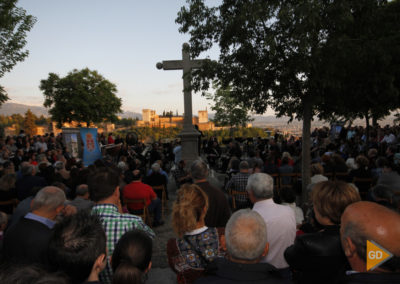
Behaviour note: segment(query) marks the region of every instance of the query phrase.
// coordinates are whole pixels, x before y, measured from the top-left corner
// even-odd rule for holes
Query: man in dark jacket
[[[193,180],[196,185],[197,185],[207,194],[209,207],[205,219],[205,225],[209,227],[225,227],[226,224],[231,214],[228,201],[223,193],[220,189],[216,188],[210,184],[207,180],[208,173],[208,169],[207,165],[204,161],[200,160],[195,160],[192,164],[190,168],[190,173]]]
[[[66,199],[64,191],[59,188],[50,186],[44,188],[39,191],[33,200],[32,205],[32,211],[19,220],[16,224],[10,227],[7,231],[4,237],[4,260],[8,262],[25,263],[36,263],[44,265],[48,265],[47,252],[47,248],[53,229],[57,215],[64,210],[64,203]]]
[[[233,214],[226,225],[225,234],[222,238],[221,244],[228,252],[226,259],[218,259],[209,265],[207,271],[207,276],[204,278],[199,278],[195,283],[201,284],[202,283],[257,283],[275,284],[282,283],[290,283],[283,279],[275,267],[267,263],[260,263],[260,261],[268,252],[269,245],[267,241],[267,230],[266,225],[262,217],[256,212],[249,209],[242,209]]]

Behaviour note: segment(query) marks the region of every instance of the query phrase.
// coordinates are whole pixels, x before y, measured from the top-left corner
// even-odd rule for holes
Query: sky
[[[179,9],[186,4],[184,0],[26,0],[20,0],[17,5],[25,9],[27,13],[36,17],[37,21],[32,30],[28,32],[26,49],[30,52],[29,57],[15,66],[13,70],[0,79],[0,84],[6,88],[11,102],[42,106],[44,98],[39,88],[40,80],[47,78],[50,72],[63,76],[74,69],[82,69],[87,67],[92,70],[96,70],[107,79],[117,85],[117,96],[122,98],[122,110],[140,112],[144,108],[154,109],[160,115],[164,110],[183,113],[183,92],[182,71],[165,71],[156,69],[156,63],[165,60],[174,60],[181,59],[182,44],[188,41],[189,36],[178,32],[179,26],[175,22]],[[193,113],[197,114],[198,110],[210,109],[209,101],[197,94],[193,94]],[[201,58],[217,59],[218,53],[215,49],[207,54],[202,54]]]

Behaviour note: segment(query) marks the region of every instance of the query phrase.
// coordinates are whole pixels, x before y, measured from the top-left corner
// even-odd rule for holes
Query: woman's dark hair
[[[292,203],[295,202],[296,198],[296,195],[293,189],[288,187],[284,187],[280,189],[279,193],[280,199],[281,197],[282,202],[288,203]]]
[[[116,245],[113,253],[111,266],[114,273],[113,278],[113,284],[123,284],[127,283],[132,284],[143,284],[146,276],[146,270],[149,266],[152,255],[152,240],[147,234],[139,230],[133,230],[124,234],[120,239]]]

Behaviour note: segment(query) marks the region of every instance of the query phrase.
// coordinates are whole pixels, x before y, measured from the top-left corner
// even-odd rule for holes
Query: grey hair
[[[125,162],[124,161],[120,161],[117,165],[117,167],[123,171],[127,170],[128,168]]]
[[[241,161],[239,165],[239,168],[240,170],[249,169],[249,163],[246,161]]]
[[[39,154],[37,157],[37,159],[38,163],[42,162],[46,160],[46,155],[44,154]]]
[[[342,240],[347,239],[345,238],[350,238],[354,245],[355,245],[357,254],[359,258],[365,260],[367,255],[366,248],[368,238],[364,229],[357,223],[349,221],[344,227],[342,223],[342,232],[341,236]]]
[[[208,168],[207,164],[203,161],[199,159],[197,159],[191,164],[190,169],[190,173],[192,177],[194,180],[198,180],[205,179],[208,175]]]
[[[33,174],[34,170],[34,166],[30,164],[28,164],[21,167],[21,174],[24,176],[28,176]]]
[[[158,163],[153,163],[151,167],[152,171],[155,172],[159,172],[161,167],[160,166]]]
[[[61,189],[57,187],[53,186],[48,186],[43,188],[38,192],[33,200],[32,207],[32,211],[37,209],[44,208],[49,211],[53,211],[54,210],[61,205],[66,201],[66,197],[64,191]]]
[[[248,192],[251,191],[256,199],[268,199],[273,197],[273,178],[267,174],[263,173],[255,173],[251,175],[250,175],[248,179],[246,189]]]
[[[263,254],[267,241],[267,229],[266,224],[262,217],[255,211],[248,209],[242,209],[233,214],[227,223],[225,230],[226,247],[229,254],[235,259],[248,260],[255,260]]]
[[[54,168],[57,170],[62,170],[64,167],[64,163],[61,161],[57,161],[56,163],[55,161]]]
[[[76,189],[76,194],[77,196],[81,196],[85,195],[88,191],[88,185],[86,184],[81,184],[77,186]]]

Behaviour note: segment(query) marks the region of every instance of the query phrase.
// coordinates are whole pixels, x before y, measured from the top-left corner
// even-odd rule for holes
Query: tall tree
[[[249,113],[249,109],[246,104],[241,101],[237,100],[237,98],[231,95],[230,89],[223,89],[219,88],[212,94],[210,93],[206,95],[206,98],[211,100],[215,103],[210,109],[215,112],[214,121],[216,124],[223,126],[237,127],[244,126],[252,120],[248,113]]]
[[[330,72],[325,72],[327,59],[331,51],[342,52],[339,40],[330,41],[332,35],[340,39],[351,26],[355,11],[361,10],[363,6],[372,1],[376,5],[387,2],[378,0],[358,1],[354,0],[342,1],[322,0],[318,1],[310,0],[299,1],[285,0],[274,0],[270,1],[260,0],[225,0],[218,6],[207,6],[203,0],[187,0],[188,5],[181,8],[176,21],[181,24],[180,31],[190,34],[190,40],[192,57],[197,57],[200,53],[209,50],[214,44],[218,44],[221,52],[218,61],[209,61],[200,69],[193,71],[193,87],[197,90],[207,90],[214,79],[223,87],[231,87],[232,95],[258,113],[264,113],[269,105],[275,110],[278,116],[285,115],[303,120],[302,166],[303,188],[310,182],[310,131],[311,121],[314,115],[329,112],[328,104],[324,104],[326,97],[335,94],[337,105],[346,99],[347,94],[327,91],[327,86],[333,86],[339,82],[332,80]],[[327,50],[326,46],[328,42],[336,45]],[[361,5],[361,9],[354,8]]]
[[[36,123],[37,117],[32,113],[30,109],[29,108],[25,114],[25,115],[23,123],[23,128],[25,132],[26,133],[32,136],[35,135],[36,135],[37,127]]]
[[[41,80],[40,87],[44,94],[45,99],[44,106],[48,108],[53,120],[60,126],[65,122],[70,122],[75,121],[80,123],[85,122],[89,125],[93,122],[94,123],[109,121],[113,122],[117,121],[117,113],[121,113],[121,99],[116,96],[117,90],[115,85],[107,80],[96,71],[92,71],[87,68],[80,70],[74,70],[61,79],[57,74],[50,73],[47,79]]]
[[[328,66],[323,70],[331,79],[326,86],[326,90],[330,95],[325,98],[325,106],[321,106],[321,110],[326,106],[328,111],[323,115],[338,115],[349,119],[362,118],[366,119],[367,131],[371,117],[375,121],[387,115],[393,110],[400,107],[399,81],[400,77],[400,1],[389,2],[368,0],[361,5],[352,5],[352,13],[351,24],[339,34],[332,34],[325,47],[330,56],[325,57],[324,65]],[[337,93],[347,98],[337,103]]]
[[[36,20],[33,16],[27,15],[24,9],[16,6],[18,0],[1,0],[0,3],[0,78],[4,76],[5,73],[11,71],[14,66],[19,62],[24,60],[28,56],[29,52],[24,49],[26,42],[26,33],[31,30]],[[3,86],[0,86],[0,105],[9,99],[7,94]]]

